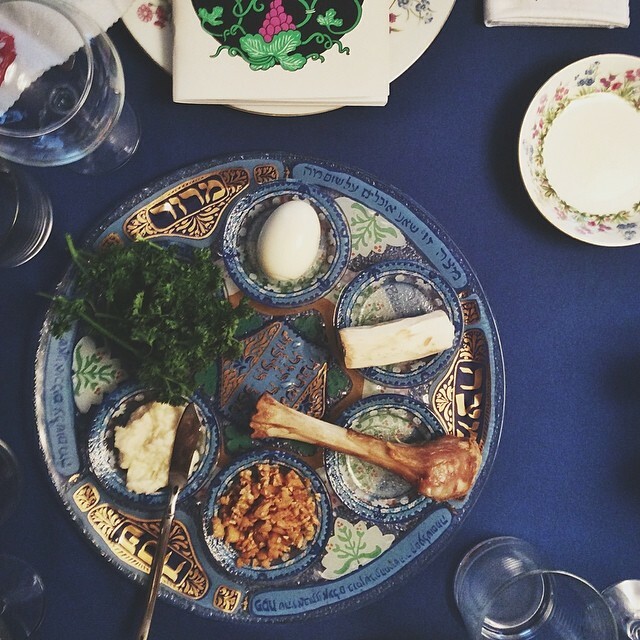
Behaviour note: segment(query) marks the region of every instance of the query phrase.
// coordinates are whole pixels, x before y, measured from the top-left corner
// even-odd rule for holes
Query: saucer
[[[640,58],[628,55],[604,54],[579,60],[553,75],[537,93],[526,112],[520,132],[519,153],[520,169],[525,186],[531,198],[544,217],[569,236],[588,243],[604,246],[625,246],[640,243],[640,182],[637,176],[640,159]]]

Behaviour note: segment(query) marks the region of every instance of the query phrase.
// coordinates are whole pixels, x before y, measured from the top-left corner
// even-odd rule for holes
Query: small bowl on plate
[[[454,327],[454,338],[452,346],[444,351],[427,357],[397,364],[357,369],[364,377],[387,387],[408,388],[427,382],[441,372],[449,363],[461,344],[463,328],[463,319],[461,305],[455,289],[439,274],[420,263],[408,260],[395,260],[377,264],[359,273],[342,291],[336,306],[334,323],[337,330],[352,326],[373,325],[441,310],[447,313]]]
[[[434,502],[422,495],[404,479],[397,475],[356,457],[330,450],[325,450],[325,463],[327,476],[336,494],[345,505],[360,516],[372,521],[393,523],[405,521],[420,513]],[[423,404],[411,398],[398,394],[380,394],[358,401],[340,416],[337,422],[343,427],[387,441],[408,444],[417,444],[445,434],[444,429],[435,415]]]
[[[255,301],[272,307],[289,308],[309,304],[321,298],[335,286],[347,268],[351,252],[351,241],[347,219],[342,211],[322,189],[296,180],[283,180],[265,184],[238,200],[229,211],[223,237],[223,259],[229,275],[241,291]],[[260,269],[257,246],[260,232],[265,222],[276,208],[285,202],[296,199],[308,202],[318,215],[321,231],[319,248],[312,266],[298,279],[290,281],[279,281],[270,278]],[[287,251],[286,245],[281,251]]]
[[[254,581],[270,581],[302,572],[316,560],[325,547],[330,533],[331,510],[330,501],[323,483],[313,469],[292,454],[279,450],[253,451],[240,457],[215,477],[211,484],[209,497],[203,509],[203,527],[205,540],[216,562],[234,577]],[[296,548],[279,558],[273,560],[270,566],[261,566],[259,561],[254,562],[248,555],[245,561],[240,562],[240,551],[233,545],[214,533],[214,518],[225,519],[225,505],[240,506],[250,481],[252,491],[260,490],[262,475],[271,471],[284,475],[292,473],[305,485],[305,493],[315,499],[315,516],[317,520],[312,536],[302,548]],[[257,526],[271,525],[278,526],[265,515],[257,521]],[[246,541],[254,531],[241,531],[240,541]],[[254,515],[244,510],[243,520]],[[261,549],[266,552],[266,547],[262,544]]]
[[[544,83],[534,97],[524,116],[519,139],[519,163],[522,179],[532,201],[546,219],[567,235],[590,244],[614,247],[640,243],[640,182],[637,175],[640,164],[640,112],[637,103],[640,92],[640,58],[628,55],[604,54],[581,59],[560,70]]]
[[[115,427],[126,425],[133,411],[139,407],[154,400],[154,392],[140,388],[136,383],[129,383],[117,388],[114,392],[106,395],[90,426],[88,440],[88,454],[90,466],[97,479],[108,492],[134,506],[145,508],[165,508],[169,499],[169,491],[167,487],[148,494],[134,492],[127,488],[126,473],[118,464],[118,452],[115,446]],[[179,495],[179,501],[186,499],[202,487],[207,480],[218,458],[220,444],[218,423],[210,403],[201,394],[196,394],[191,398],[195,404],[203,427],[201,440],[197,449],[199,458],[193,469],[186,485]]]

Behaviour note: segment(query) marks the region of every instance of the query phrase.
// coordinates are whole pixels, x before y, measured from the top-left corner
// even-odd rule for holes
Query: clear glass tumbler
[[[13,452],[5,442],[0,439],[0,524],[6,521],[9,516],[12,512],[19,500],[22,486],[22,475],[16,458]],[[2,636],[0,633],[0,640]]]
[[[617,583],[610,586],[603,591],[603,596],[611,609],[618,623],[619,630],[622,638],[627,638],[630,640],[640,640],[640,580],[636,579],[629,579]]]
[[[0,267],[14,267],[24,263],[36,255],[46,243],[52,227],[52,210],[49,198],[36,181],[19,169],[0,159]]]
[[[514,640],[526,639],[547,640],[617,640],[616,624],[610,609],[599,592],[585,580],[568,572],[546,568],[544,558],[533,546],[521,539],[512,537],[499,537],[484,541],[469,551],[459,565],[454,582],[455,599],[471,639]]]
[[[35,166],[54,166],[74,163],[71,168],[80,173],[99,174],[114,170],[126,162],[136,150],[139,139],[139,127],[134,112],[125,106],[124,77],[121,61],[111,40],[92,18],[61,0],[3,0],[0,4],[0,29],[3,33],[4,58],[9,63],[3,71],[0,87],[0,156],[17,163]],[[35,79],[37,73],[43,66],[45,71]]]
[[[44,587],[41,578],[29,564],[18,558],[8,555],[0,555],[0,639],[5,640],[26,640],[32,637],[40,626],[44,615]]]

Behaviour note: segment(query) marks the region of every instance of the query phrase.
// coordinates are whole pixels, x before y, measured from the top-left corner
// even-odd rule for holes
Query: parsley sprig
[[[57,295],[52,298],[52,333],[58,337],[68,330],[75,321],[82,321],[91,333],[103,336],[123,356],[143,387],[156,390],[158,400],[175,404],[181,403],[197,389],[196,375],[211,365],[218,356],[235,357],[239,355],[241,347],[235,336],[239,323],[250,315],[250,309],[244,302],[235,309],[222,294],[222,273],[214,263],[209,249],[195,249],[189,259],[184,259],[176,246],[164,247],[149,241],[139,241],[126,245],[114,245],[95,252],[77,248],[67,234],[67,245],[76,269],[75,287],[69,296]]]

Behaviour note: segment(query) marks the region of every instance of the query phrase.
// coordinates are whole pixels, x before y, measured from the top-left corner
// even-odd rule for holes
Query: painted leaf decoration
[[[279,59],[280,65],[284,70],[290,71],[294,71],[298,70],[304,66],[307,62],[307,58],[300,54],[294,54],[294,55],[283,57]]]
[[[288,31],[282,31],[275,35],[269,45],[271,48],[272,55],[279,59],[295,51],[301,45],[301,35],[299,31],[293,30]]]
[[[317,22],[322,26],[329,27],[334,26],[341,27],[343,24],[343,20],[336,17],[336,13],[335,9],[330,8],[332,9],[328,9],[325,15],[319,15],[317,18]]]
[[[273,55],[269,48],[269,44],[265,42],[263,37],[258,34],[247,34],[240,38],[239,42],[243,51],[244,51],[251,60],[255,59],[269,57]]]
[[[208,24],[212,26],[218,26],[223,24],[221,18],[223,14],[223,7],[219,6],[215,6],[209,11],[203,8],[198,10],[198,15],[200,18],[202,25]]]
[[[266,70],[275,66],[277,61],[273,56],[262,56],[259,58],[251,58],[250,68],[255,71]]]

